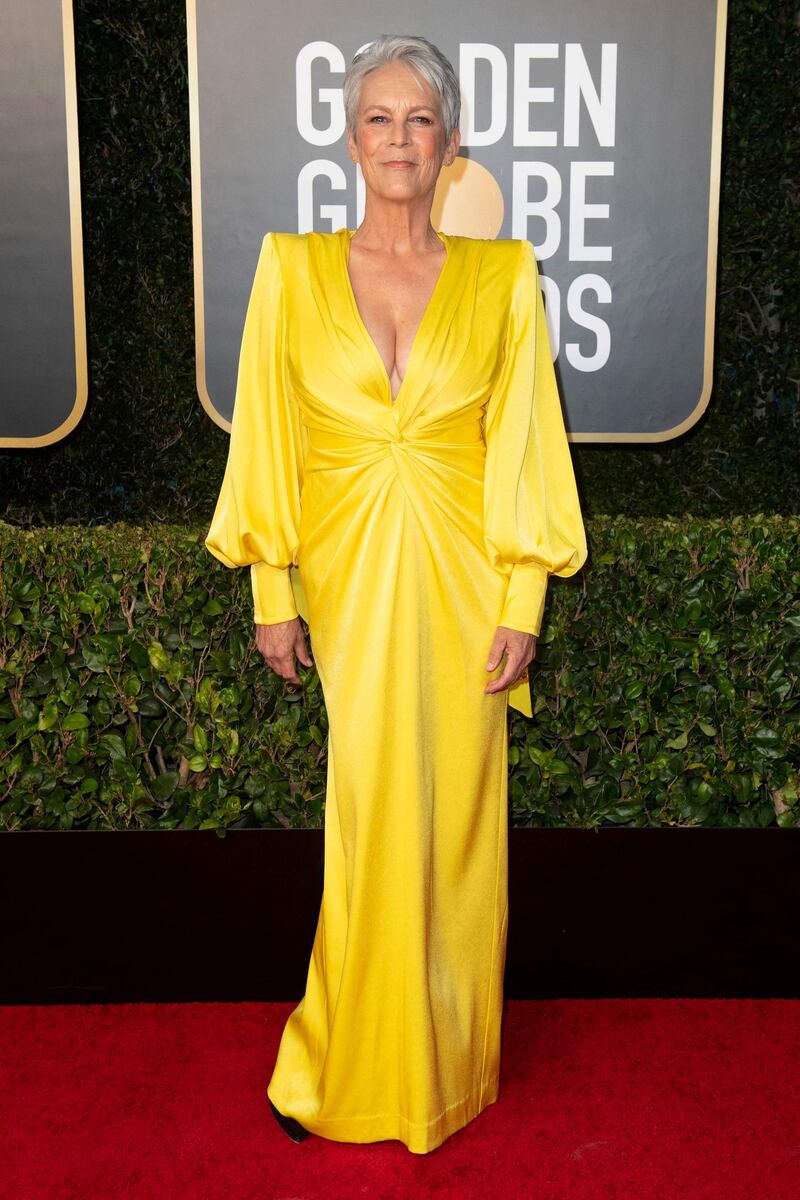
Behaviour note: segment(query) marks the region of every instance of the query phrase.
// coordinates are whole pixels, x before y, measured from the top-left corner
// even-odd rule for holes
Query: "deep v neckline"
[[[349,271],[350,244],[355,230],[341,229],[339,241],[341,252],[340,256],[345,286],[355,320],[377,364],[388,399],[392,409],[396,407],[406,386],[406,382],[413,370],[415,355],[418,349],[422,333],[435,307],[442,289],[442,284],[452,257],[452,244],[449,236],[441,231],[436,231],[438,236],[445,246],[446,256],[412,341],[404,375],[395,398],[392,394],[391,378],[388,373],[382,356],[364,321],[357,303]]]

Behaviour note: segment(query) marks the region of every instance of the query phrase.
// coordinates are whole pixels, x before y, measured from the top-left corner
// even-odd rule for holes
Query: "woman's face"
[[[392,62],[375,69],[365,76],[362,85],[355,130],[348,129],[348,144],[352,160],[360,164],[366,188],[388,199],[410,199],[434,191],[442,163],[451,163],[460,145],[459,129],[454,130],[449,143],[445,143],[445,133],[438,94],[429,83],[402,62]]]

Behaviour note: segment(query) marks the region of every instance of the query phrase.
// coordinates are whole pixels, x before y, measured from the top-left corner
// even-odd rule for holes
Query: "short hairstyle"
[[[449,141],[459,122],[461,101],[459,81],[449,60],[434,44],[421,36],[383,34],[354,56],[344,76],[343,93],[346,121],[351,130],[355,131],[362,84],[365,76],[373,70],[390,62],[401,60],[415,70],[432,86],[439,96],[445,132],[445,142]]]

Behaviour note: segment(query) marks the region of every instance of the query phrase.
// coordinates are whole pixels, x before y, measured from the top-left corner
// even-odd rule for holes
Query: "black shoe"
[[[274,1116],[281,1127],[285,1131],[292,1141],[298,1143],[305,1139],[311,1132],[305,1129],[298,1121],[291,1117],[282,1114],[268,1097],[270,1107]]]

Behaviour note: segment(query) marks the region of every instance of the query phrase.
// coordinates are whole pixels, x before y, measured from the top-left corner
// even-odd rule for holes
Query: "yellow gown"
[[[415,338],[396,402],[382,358],[360,316],[347,269],[351,229],[331,233],[267,233],[263,238],[243,331],[228,461],[205,546],[227,567],[250,565],[255,623],[268,624],[301,615],[306,621],[329,721],[323,893],[304,995],[287,1019],[267,1092],[278,1109],[321,1137],[359,1143],[398,1138],[415,1154],[431,1151],[497,1099],[507,922],[507,704],[531,716],[528,680],[507,691],[485,695],[484,686],[502,672],[485,668],[497,625],[539,633],[549,573],[571,577],[587,559],[585,534],[557,388],[533,246],[523,239],[477,239],[440,233],[447,256]]]

